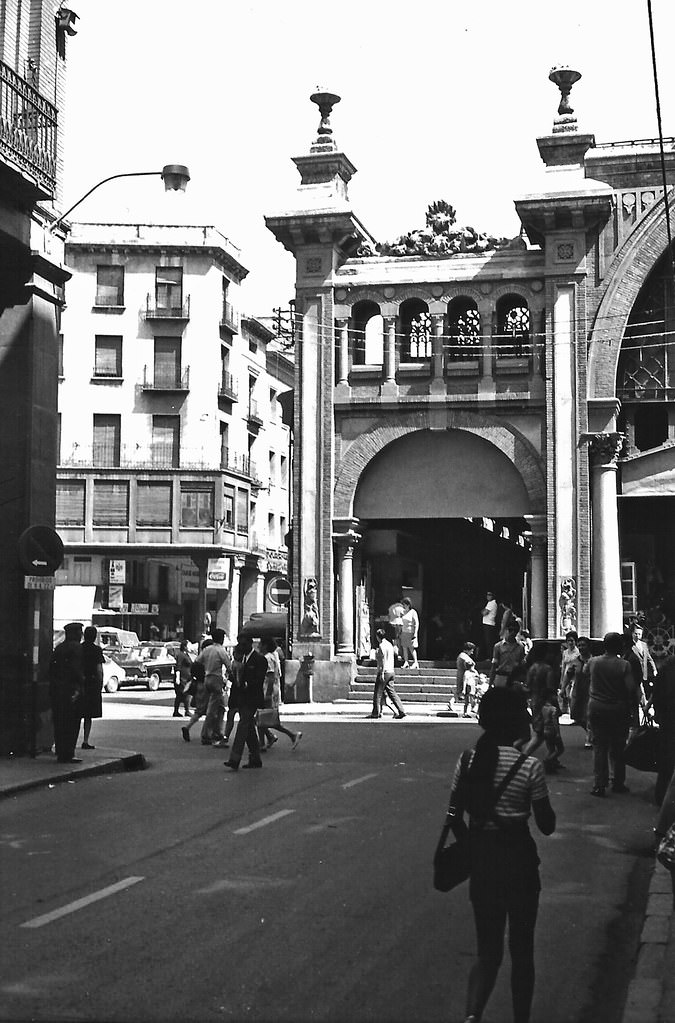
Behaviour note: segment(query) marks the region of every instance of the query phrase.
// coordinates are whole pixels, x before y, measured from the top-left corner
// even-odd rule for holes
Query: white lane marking
[[[378,776],[378,773],[371,773],[353,780],[342,785],[342,789],[347,789],[357,785],[365,781],[369,780]]]
[[[64,906],[58,909],[28,921],[20,925],[23,928],[39,928],[53,921],[103,899],[111,895],[129,888],[145,878],[138,876],[132,876]]]
[[[282,810],[277,813],[264,818],[254,824],[235,830],[233,834],[247,834],[257,829],[265,826],[295,812],[294,810]]]

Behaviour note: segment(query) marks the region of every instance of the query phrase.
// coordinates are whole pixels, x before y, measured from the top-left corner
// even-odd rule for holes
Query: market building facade
[[[673,280],[657,141],[596,144],[594,135],[581,133],[568,98],[578,73],[561,67],[550,73],[562,96],[551,134],[536,140],[543,163],[540,182],[514,201],[522,227],[518,239],[497,239],[454,225],[454,210],[442,202],[429,207],[425,229],[378,247],[349,203],[348,186],[355,169],[333,140],[330,111],[340,98],[325,92],[313,95],[323,117],[311,152],[294,160],[302,179],[292,208],[266,217],[268,227],[296,259],[297,344],[293,536],[294,656],[312,655],[318,699],[347,690],[356,658],[370,649],[376,624],[387,619],[387,607],[407,592],[420,613],[422,657],[455,657],[463,638],[472,638],[487,588],[512,605],[535,636],[558,637],[571,628],[595,636],[622,627],[628,615],[643,614],[651,643],[660,653],[672,646],[675,615],[675,543],[670,525],[675,494],[675,405],[671,405]],[[675,143],[666,140],[665,163],[669,194],[675,179]]]

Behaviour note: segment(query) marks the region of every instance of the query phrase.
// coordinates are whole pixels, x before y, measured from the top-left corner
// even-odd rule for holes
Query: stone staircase
[[[395,687],[402,703],[442,703],[447,704],[455,692],[456,668],[449,666],[448,662],[420,661],[419,672],[401,668],[396,669]],[[376,668],[358,665],[357,674],[350,688],[348,700],[365,702],[372,701],[376,672]]]

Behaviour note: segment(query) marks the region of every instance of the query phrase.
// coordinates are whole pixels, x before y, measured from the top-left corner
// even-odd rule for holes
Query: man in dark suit
[[[65,640],[54,649],[49,662],[49,689],[57,760],[61,763],[79,763],[82,761],[74,755],[83,712],[83,700],[85,681],[81,642],[83,633],[83,623],[70,623],[65,626]]]
[[[252,638],[245,636],[238,636],[238,645],[241,652],[242,664],[239,674],[238,685],[231,690],[229,703],[231,708],[233,699],[240,718],[229,760],[224,762],[225,766],[235,771],[239,768],[245,742],[248,747],[249,759],[243,768],[262,768],[258,733],[255,720],[256,710],[265,706],[264,686],[267,669],[267,659],[253,648]]]

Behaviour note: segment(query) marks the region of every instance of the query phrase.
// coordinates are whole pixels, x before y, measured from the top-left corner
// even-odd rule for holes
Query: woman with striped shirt
[[[453,831],[457,834],[466,828],[463,815],[468,814],[471,857],[470,895],[476,928],[478,957],[469,977],[466,1023],[478,1023],[495,984],[502,958],[507,917],[509,924],[509,948],[512,962],[511,987],[515,1023],[529,1023],[534,985],[534,936],[540,888],[537,850],[527,823],[531,810],[540,832],[548,836],[555,830],[556,818],[550,803],[542,763],[535,758],[520,755],[512,744],[521,734],[527,710],[523,693],[507,688],[491,688],[480,703],[479,723],[484,730],[473,751],[465,751],[456,767],[450,799],[450,811],[456,816]],[[495,791],[509,775],[508,783],[495,803]]]

